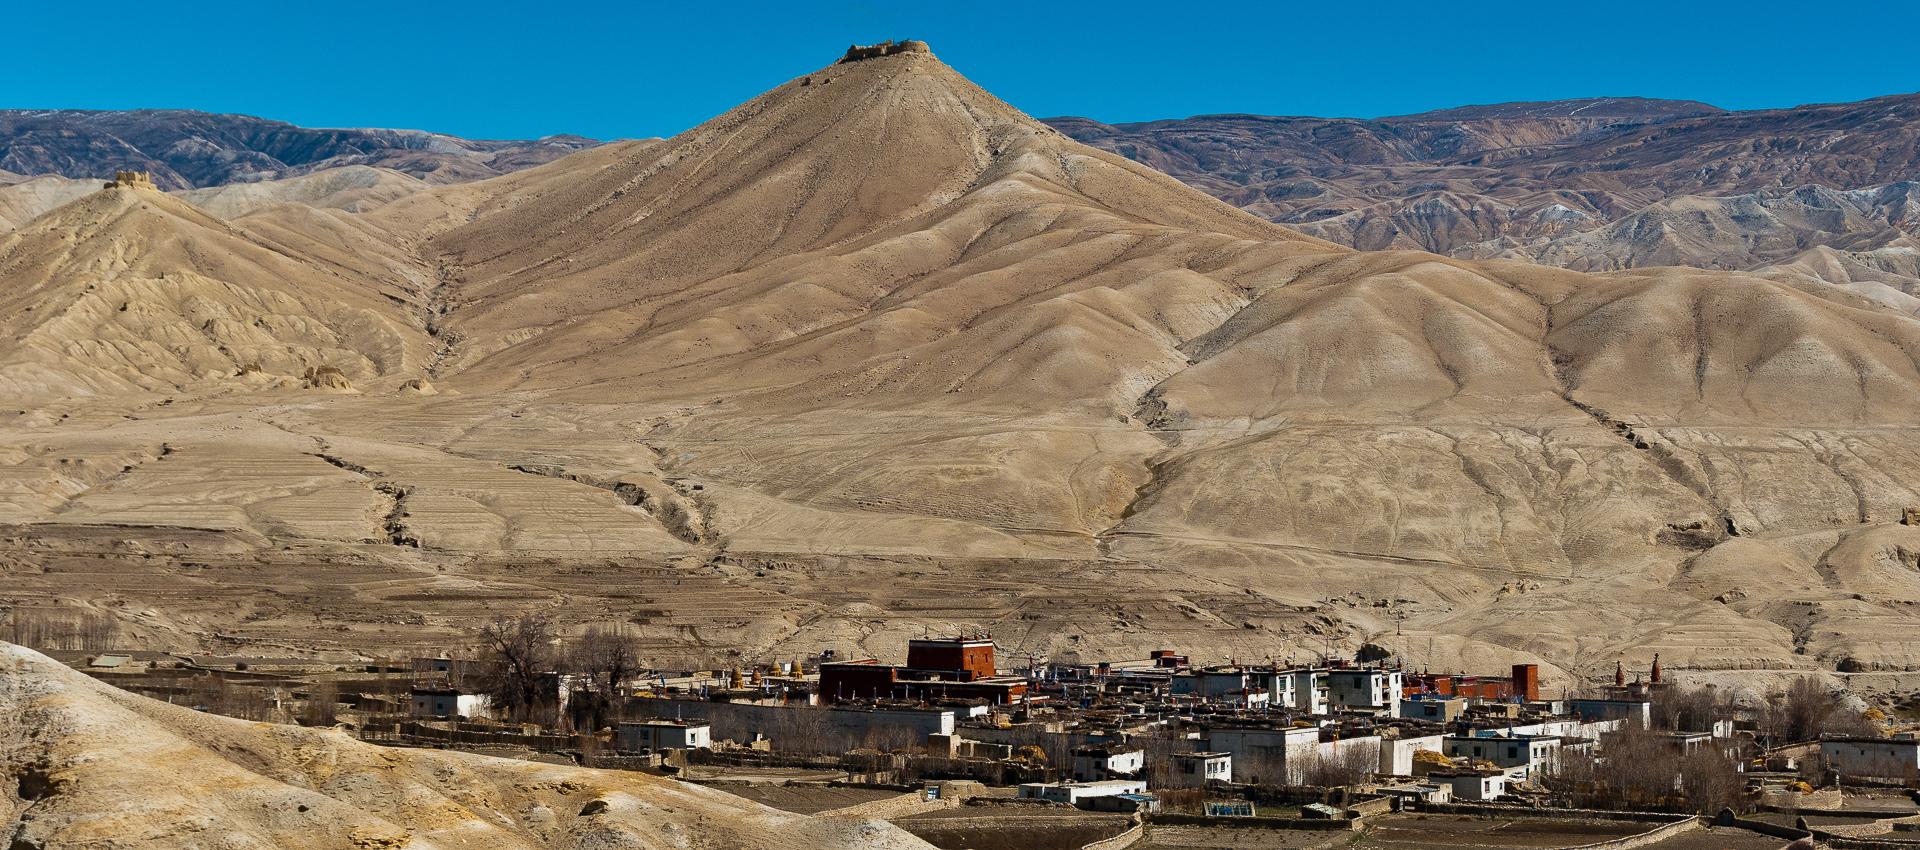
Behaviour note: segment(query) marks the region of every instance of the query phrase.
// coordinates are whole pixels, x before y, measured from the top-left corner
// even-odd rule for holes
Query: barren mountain
[[[97,180],[74,180],[57,176],[26,177],[0,171],[0,235],[5,233],[48,211],[97,191],[102,184]]]
[[[207,392],[224,385],[247,387],[298,381],[315,370],[336,374],[342,383],[418,373],[430,347],[426,336],[402,307],[413,293],[398,272],[383,279],[336,268],[252,235],[174,197],[149,188],[116,185],[73,202],[0,239],[0,329],[11,341],[0,353],[0,387],[21,404],[47,399],[193,387]]]
[[[464,182],[534,166],[597,143],[580,137],[555,136],[529,141],[478,141],[415,130],[306,128],[251,116],[214,114],[187,110],[0,110],[0,169],[27,175],[55,174],[73,178],[105,178],[124,168],[151,171],[162,188],[192,188],[298,175],[345,165],[364,165],[394,170],[432,183]]]
[[[1660,651],[1668,665],[1786,671],[1857,669],[1893,679],[1920,666],[1920,530],[1900,522],[1920,501],[1920,324],[1899,300],[1897,244],[1825,257],[1781,246],[1764,274],[1654,267],[1597,273],[1406,251],[1354,252],[1256,218],[1126,158],[1080,144],[999,101],[917,48],[813,71],[667,141],[609,144],[497,179],[428,189],[360,214],[277,204],[222,224],[169,197],[128,208],[119,189],[52,213],[0,244],[7,324],[0,352],[46,400],[0,420],[0,562],[15,606],[102,610],[149,643],[270,642],[299,652],[458,642],[479,618],[524,607],[548,609],[566,624],[633,622],[661,661],[840,647],[889,657],[926,627],[991,626],[1010,650],[1121,655],[1172,644],[1204,658],[1282,656],[1374,640],[1433,667],[1543,660],[1554,677],[1589,677]],[[91,342],[92,323],[20,332],[127,278],[194,288],[160,322],[114,327],[110,346]],[[354,394],[289,378],[320,362],[338,366]],[[1850,287],[1814,281],[1787,266],[1820,262],[1852,269]],[[278,378],[251,386],[227,373],[249,357]],[[1554,145],[1595,128],[1527,129]],[[1514,121],[1623,121],[1576,115],[1497,117]],[[228,328],[260,329],[242,358]]]
[[[364,212],[420,192],[434,185],[391,169],[349,165],[320,170],[294,177],[228,184],[202,189],[175,190],[170,193],[222,218],[234,218],[280,205],[291,204],[306,208]],[[24,225],[32,219],[99,190],[104,181],[45,175],[28,179],[16,175],[0,175],[0,235]]]
[[[1920,167],[1920,94],[1850,103],[1731,113],[1694,103],[1613,99],[1472,107],[1369,121],[1221,115],[1111,126],[1072,117],[1051,122],[1081,140],[1148,163],[1245,209],[1332,240],[1364,249],[1415,248],[1460,256],[1515,256],[1584,269],[1671,263],[1713,268],[1757,269],[1790,247],[1829,246],[1847,251],[1863,242],[1914,235],[1912,214],[1890,221],[1869,211],[1864,220],[1815,220],[1776,209],[1807,200],[1800,193],[1854,196],[1814,207],[1860,206],[1860,195],[1899,193]],[[1776,208],[1728,232],[1674,219],[1677,211],[1713,207]]]
[[[384,748],[358,741],[345,731],[249,722],[211,715],[118,691],[30,650],[0,642],[0,777],[0,829],[15,848],[98,847],[358,850],[409,847],[501,850],[623,847],[746,850],[795,847],[901,850],[930,846],[886,823],[806,817],[777,811],[719,791],[634,772],[590,770],[436,750]]]

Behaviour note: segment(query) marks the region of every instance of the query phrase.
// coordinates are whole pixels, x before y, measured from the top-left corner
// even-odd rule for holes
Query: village
[[[168,702],[250,719],[339,728],[378,745],[459,749],[504,757],[656,774],[709,785],[791,812],[885,819],[946,848],[1411,847],[1459,844],[1465,834],[1498,830],[1502,847],[1775,847],[1801,838],[1832,847],[1920,848],[1920,736],[1878,711],[1857,712],[1808,680],[1756,709],[1672,680],[1656,658],[1643,670],[1617,664],[1612,682],[1548,694],[1536,664],[1462,673],[1416,670],[1371,644],[1352,657],[1196,665],[1174,648],[1111,661],[1005,659],[986,632],[908,639],[899,665],[824,649],[807,657],[704,670],[652,670],[614,628],[562,640],[537,616],[486,625],[475,650],[352,666],[291,659],[68,650],[49,653],[100,680]]]

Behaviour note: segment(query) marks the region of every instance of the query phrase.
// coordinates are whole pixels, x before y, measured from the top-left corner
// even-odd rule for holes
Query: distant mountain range
[[[181,189],[299,176],[332,167],[360,165],[391,169],[431,183],[463,182],[495,176],[549,161],[599,142],[576,136],[551,136],[534,140],[482,141],[417,130],[307,128],[257,117],[182,110],[142,109],[122,111],[56,110],[0,110],[0,170],[23,175],[55,174],[71,178],[104,177],[119,169],[149,170],[162,188]]]
[[[1910,263],[1920,222],[1911,181],[1920,175],[1920,95],[1898,95],[1852,103],[1734,112],[1695,102],[1618,98],[1476,106],[1373,120],[1222,115],[1111,125],[1075,117],[1047,122],[1078,140],[1153,166],[1237,206],[1316,236],[1363,249],[1418,249],[1460,257],[1525,259],[1586,270],[1672,264],[1748,270],[1797,261],[1812,248],[1835,248],[1871,265]]]
[[[1920,259],[1920,204],[1911,181],[1920,173],[1919,93],[1841,104],[1734,112],[1696,101],[1612,98],[1477,105],[1378,119],[1217,115],[1119,125],[1066,116],[1046,122],[1074,139],[1147,164],[1243,209],[1318,237],[1365,250],[1418,249],[1457,257],[1521,259],[1589,271],[1664,265],[1746,270],[1824,270],[1828,283],[1858,283],[1846,268],[1870,276],[1873,297],[1919,310],[1920,281],[1906,274]],[[228,218],[284,201],[363,211],[435,184],[471,182],[539,165],[600,142],[564,134],[532,140],[473,140],[420,130],[307,128],[263,118],[182,110],[0,110],[0,231],[93,190],[92,182],[122,168],[152,171],[157,182]]]

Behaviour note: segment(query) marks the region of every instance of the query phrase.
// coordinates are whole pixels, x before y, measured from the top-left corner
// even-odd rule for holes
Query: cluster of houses
[[[1196,667],[1175,651],[1157,651],[1139,662],[1034,665],[1029,669],[1001,671],[990,636],[963,635],[910,641],[902,666],[822,654],[807,665],[783,665],[704,678],[657,676],[625,704],[614,739],[619,750],[699,749],[722,741],[755,742],[763,748],[914,750],[939,760],[938,771],[966,771],[965,779],[1033,773],[990,772],[992,764],[1045,761],[1047,781],[1020,782],[1019,796],[1092,808],[1153,808],[1155,790],[1258,784],[1352,784],[1370,776],[1390,791],[1431,801],[1499,799],[1525,788],[1576,755],[1595,755],[1606,733],[1651,722],[1653,691],[1663,686],[1656,661],[1651,681],[1627,684],[1623,675],[1596,697],[1554,699],[1541,694],[1539,668],[1523,663],[1496,677],[1414,672],[1375,661],[1328,661],[1309,665],[1235,664]],[[414,690],[414,714],[424,717],[467,715],[466,695],[443,679]],[[1667,733],[1678,748],[1728,744],[1732,722],[1717,719],[1703,728]]]
[[[740,756],[885,754],[915,776],[1018,786],[1019,797],[1096,809],[1152,810],[1165,790],[1368,784],[1381,793],[1432,802],[1485,801],[1527,796],[1572,759],[1601,758],[1609,733],[1629,727],[1653,729],[1655,697],[1665,687],[1657,656],[1646,678],[1628,682],[1624,667],[1592,696],[1556,698],[1542,693],[1539,668],[1521,663],[1496,676],[1408,671],[1379,659],[1199,666],[1170,649],[1133,662],[1035,663],[1011,671],[999,668],[995,643],[984,634],[910,640],[903,665],[822,653],[809,659],[729,671],[649,671],[623,683],[615,704],[578,698],[575,678],[555,672],[545,682],[561,725],[600,737],[603,749],[661,759],[671,754],[726,750]],[[472,736],[517,726],[488,720],[486,663],[448,658],[414,658],[399,695],[378,693],[401,667],[382,668],[373,682],[339,680],[336,693],[368,718],[408,714],[412,722]],[[275,695],[299,693],[301,676],[292,660],[272,665],[217,659],[99,655],[76,660],[100,676],[137,682],[140,676],[217,674],[226,685],[267,687]],[[1920,740],[1906,732],[1889,737],[1833,737],[1798,745],[1840,776],[1920,781]],[[1717,715],[1655,732],[1679,752],[1735,746],[1733,718]],[[518,725],[515,740],[566,747],[569,737]],[[204,700],[204,687],[152,682],[171,700]],[[606,725],[568,716],[575,703],[590,703]]]

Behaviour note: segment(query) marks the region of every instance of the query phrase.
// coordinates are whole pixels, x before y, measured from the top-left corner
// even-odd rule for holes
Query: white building
[[[1170,768],[1171,784],[1175,787],[1202,787],[1214,781],[1225,782],[1231,781],[1232,754],[1225,752],[1174,753],[1170,758]]]
[[[1091,746],[1074,749],[1073,754],[1072,776],[1076,782],[1093,782],[1119,777],[1133,777],[1138,775],[1144,766],[1145,754],[1143,750],[1108,746]]]
[[[1277,672],[1273,677],[1277,680],[1284,676],[1292,681],[1285,688],[1291,695],[1289,706],[1297,712],[1314,715],[1323,715],[1329,712],[1329,690],[1326,669],[1298,668]],[[1276,684],[1275,690],[1281,690],[1280,686]]]
[[[1444,753],[1444,735],[1425,736],[1382,739],[1381,746],[1379,772],[1384,775],[1407,776],[1414,774],[1414,755],[1422,750]]]
[[[1190,694],[1211,702],[1225,703],[1247,708],[1259,708],[1270,704],[1269,675],[1239,667],[1216,667],[1189,671],[1176,675],[1171,682],[1171,692],[1177,695]]]
[[[1448,698],[1429,697],[1401,701],[1398,716],[1405,718],[1426,720],[1444,723],[1458,718],[1464,711],[1467,705],[1467,700],[1463,698]]]
[[[1550,772],[1559,764],[1563,741],[1560,737],[1526,735],[1502,736],[1446,736],[1442,753],[1451,757],[1466,757],[1494,764],[1515,779],[1527,779],[1539,773]]]
[[[492,716],[491,707],[491,697],[485,694],[477,694],[461,693],[457,699],[457,709],[459,716],[470,718],[486,718]]]
[[[1907,780],[1920,778],[1920,738],[1910,731],[1886,739],[1862,737],[1823,736],[1820,742],[1820,752],[1828,767],[1843,776],[1860,776]]]
[[[1289,781],[1285,778],[1288,764],[1297,764],[1311,754],[1319,742],[1320,732],[1317,727],[1290,727],[1286,728],[1215,728],[1206,733],[1207,748],[1212,751],[1225,752],[1232,755],[1231,769],[1233,781],[1243,783],[1257,781],[1272,783]]]
[[[1398,716],[1403,684],[1401,671],[1382,668],[1338,668],[1325,672],[1329,699],[1333,706],[1352,710],[1380,712],[1388,716]]]
[[[1622,720],[1631,725],[1647,729],[1651,724],[1651,702],[1643,699],[1572,699],[1568,705],[1572,713],[1587,721],[1608,720]]]
[[[1032,783],[1020,785],[1018,793],[1019,798],[1044,800],[1078,806],[1084,801],[1096,797],[1129,794],[1142,795],[1147,793],[1146,782],[1138,780],[1107,780],[1092,782],[1057,783]]]
[[[1506,793],[1507,775],[1497,772],[1453,771],[1431,773],[1426,777],[1429,783],[1439,784],[1443,783],[1450,786],[1451,799],[1480,802],[1494,800]]]
[[[621,722],[617,728],[615,744],[617,749],[625,751],[712,748],[711,727],[703,723],[689,723],[672,720],[657,719],[655,720]]]

